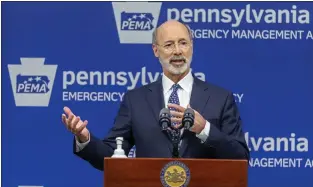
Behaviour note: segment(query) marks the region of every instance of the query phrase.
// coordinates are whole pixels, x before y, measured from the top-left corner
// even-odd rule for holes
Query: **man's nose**
[[[174,52],[175,55],[179,55],[182,54],[182,51],[180,47],[178,46],[180,45],[175,45]]]

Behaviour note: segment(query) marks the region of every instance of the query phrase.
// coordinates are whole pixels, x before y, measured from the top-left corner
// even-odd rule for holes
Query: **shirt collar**
[[[189,71],[187,75],[182,79],[178,82],[181,88],[189,93],[191,92],[192,88],[193,81],[193,77],[191,73],[191,71]],[[173,81],[163,74],[162,79],[162,84],[164,92],[165,93],[167,93],[172,87],[175,83]]]

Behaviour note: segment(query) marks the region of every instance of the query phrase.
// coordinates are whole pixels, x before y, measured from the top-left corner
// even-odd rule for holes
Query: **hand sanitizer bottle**
[[[112,158],[127,158],[127,155],[126,157],[125,152],[122,148],[123,137],[117,137],[116,139],[116,143],[117,147],[114,151],[114,155],[113,153]]]

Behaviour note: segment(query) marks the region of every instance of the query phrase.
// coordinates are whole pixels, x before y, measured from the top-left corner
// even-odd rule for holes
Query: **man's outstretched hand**
[[[62,121],[65,125],[67,129],[75,135],[79,140],[79,142],[83,143],[88,141],[89,139],[89,131],[86,127],[88,123],[88,121],[87,120],[83,121],[81,119],[79,116],[74,115],[72,111],[68,107],[64,107],[64,112],[62,115]]]

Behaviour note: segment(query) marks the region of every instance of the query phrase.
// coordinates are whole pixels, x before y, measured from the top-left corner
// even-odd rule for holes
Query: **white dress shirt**
[[[177,92],[180,103],[180,106],[187,108],[187,107],[190,102],[191,95],[192,91],[193,81],[193,77],[191,73],[191,71],[189,71],[189,73],[181,80],[178,83],[181,87]],[[162,78],[162,82],[165,106],[167,107],[168,101],[170,96],[172,92],[172,87],[175,83],[163,74]],[[205,142],[209,135],[210,129],[210,124],[207,120],[205,126],[205,127],[200,133],[195,135],[203,142]],[[80,151],[81,150],[89,143],[90,139],[90,136],[88,141],[84,143],[81,143],[77,141],[77,136],[76,138],[76,152]],[[183,128],[181,133],[183,133],[184,129]]]

